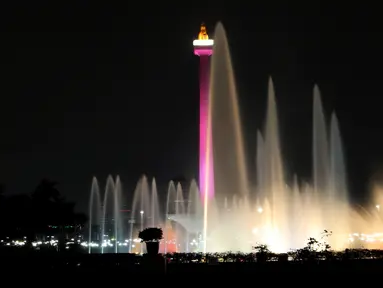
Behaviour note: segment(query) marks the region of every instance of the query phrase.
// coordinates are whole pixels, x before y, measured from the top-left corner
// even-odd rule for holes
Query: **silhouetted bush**
[[[141,240],[141,242],[151,242],[155,241],[157,242],[163,239],[163,232],[161,228],[160,228],[150,227],[152,228],[147,228],[141,231],[140,231],[138,236]]]

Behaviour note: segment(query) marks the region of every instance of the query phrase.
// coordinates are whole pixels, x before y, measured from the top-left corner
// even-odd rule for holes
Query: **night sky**
[[[210,0],[202,4],[184,3],[174,6],[162,1],[153,3],[131,4],[123,11],[113,12],[109,9],[95,12],[82,3],[80,11],[73,8],[51,9],[47,7],[32,7],[7,11],[1,35],[2,51],[0,55],[1,84],[0,143],[0,183],[5,183],[7,193],[31,193],[42,178],[58,181],[61,193],[71,200],[77,201],[79,210],[86,210],[91,177],[95,175],[104,182],[109,173],[121,175],[127,193],[131,193],[141,173],[156,177],[160,188],[166,186],[168,180],[181,175],[188,179],[198,176],[198,57],[193,55],[192,40],[198,35],[200,23],[204,21],[211,36],[217,21],[222,21],[227,31],[239,91],[250,168],[255,160],[255,133],[264,123],[268,76],[273,76],[278,104],[284,155],[287,167],[308,180],[311,172],[311,142],[312,90],[314,83],[319,83],[325,108],[328,113],[335,109],[339,117],[346,153],[351,190],[356,199],[364,200],[372,176],[380,177],[383,166],[383,123],[381,115],[383,49],[380,10],[374,7],[333,6],[311,5],[291,7],[250,1],[243,5],[213,4]]]

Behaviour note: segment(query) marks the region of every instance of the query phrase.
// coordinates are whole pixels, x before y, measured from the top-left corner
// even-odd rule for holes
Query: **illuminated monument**
[[[194,50],[194,54],[200,57],[200,121],[199,123],[200,127],[199,150],[199,186],[203,199],[212,198],[214,194],[214,178],[212,141],[211,129],[208,124],[209,105],[210,67],[210,60],[209,58],[212,54],[214,41],[208,37],[205,25],[202,23],[198,37],[198,39],[193,41]]]

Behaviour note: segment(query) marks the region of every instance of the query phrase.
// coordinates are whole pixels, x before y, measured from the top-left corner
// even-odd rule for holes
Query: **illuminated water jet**
[[[111,240],[106,236],[107,226],[107,220],[113,219],[113,227],[109,233],[113,238],[114,253],[118,253],[118,245],[119,237],[123,234],[122,229],[122,225],[120,212],[121,190],[122,190],[119,176],[116,177],[116,181],[113,180],[112,176],[108,176],[106,183],[103,201],[101,201],[101,197],[98,180],[93,176],[89,201],[89,224],[88,252],[92,253],[92,237],[99,241],[101,246],[100,252],[104,253],[106,248],[105,243]],[[93,237],[93,233],[96,233],[97,237]],[[108,212],[112,211],[111,214]]]

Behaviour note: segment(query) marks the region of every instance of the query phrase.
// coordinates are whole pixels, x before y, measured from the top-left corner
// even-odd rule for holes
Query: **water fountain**
[[[211,63],[210,88],[208,120],[208,132],[205,148],[213,150],[213,157],[206,157],[208,161],[214,161],[214,175],[205,175],[205,190],[209,187],[214,187],[215,191],[213,198],[205,197],[200,193],[196,182],[193,180],[187,192],[179,183],[169,183],[164,214],[166,222],[161,218],[156,183],[153,178],[151,185],[145,176],[140,179],[134,192],[130,223],[130,240],[129,251],[132,251],[132,243],[134,227],[141,229],[150,226],[164,226],[164,251],[168,252],[168,245],[175,245],[174,251],[192,251],[197,250],[207,252],[237,251],[250,252],[256,243],[266,244],[275,252],[285,252],[291,249],[303,247],[309,237],[318,237],[323,230],[330,230],[334,232],[329,241],[334,249],[343,249],[348,243],[351,231],[373,232],[381,226],[382,219],[379,206],[371,213],[364,209],[352,209],[348,197],[347,178],[339,123],[334,112],[328,122],[322,105],[319,88],[315,85],[313,93],[312,158],[312,183],[302,183],[296,175],[292,181],[287,182],[280,141],[277,105],[273,82],[269,79],[265,127],[260,131],[254,130],[257,135],[256,160],[256,170],[255,175],[248,174],[242,134],[239,108],[234,75],[227,38],[223,26],[219,23],[215,30],[214,51]],[[109,176],[105,191],[102,214],[105,219],[107,212],[108,194],[113,196],[115,225],[114,232],[116,239],[119,232],[118,224],[121,220],[118,211],[120,197],[122,190],[119,178],[115,182]],[[97,208],[101,207],[99,187],[96,179],[93,179],[90,200],[90,223],[89,238],[92,234],[92,223],[97,223],[100,212]],[[248,186],[254,176],[258,182],[255,188]],[[382,201],[381,193],[376,192],[375,197],[376,201]],[[105,231],[105,220],[102,224],[102,236]],[[207,183],[214,178],[214,183]],[[144,252],[142,246],[140,252]]]
[[[170,220],[177,224],[173,226],[175,231],[175,239],[179,238],[176,236],[181,236],[185,241],[184,245],[185,249],[180,251],[189,251],[190,245],[190,235],[194,235],[194,238],[198,238],[198,235],[202,233],[203,229],[203,206],[201,196],[196,182],[193,180],[190,186],[187,197],[184,197],[182,188],[180,184],[177,184],[177,189],[172,181],[169,183],[166,206],[166,219]],[[194,248],[202,248],[198,242],[194,240],[193,246],[199,246]],[[173,240],[165,233],[165,241],[168,242]],[[179,243],[174,243],[178,246]],[[182,236],[181,231],[184,232]]]
[[[95,241],[101,243],[100,253],[105,253],[110,250],[108,246],[113,246],[113,253],[119,253],[118,248],[124,241],[125,236],[124,225],[121,213],[122,205],[122,183],[118,175],[114,181],[112,176],[108,176],[105,188],[105,192],[101,201],[100,190],[98,180],[94,177],[92,180],[91,191],[89,201],[89,242],[92,242],[92,235],[95,233],[100,233],[100,238]],[[133,195],[133,201],[129,223],[129,251],[132,251],[132,243],[134,231],[134,224],[138,222],[139,226],[139,230],[149,227],[157,227],[162,225],[162,219],[159,207],[159,202],[156,183],[154,178],[150,186],[147,178],[144,176],[139,180]],[[92,245],[88,245],[88,252],[92,253]]]
[[[119,212],[121,200],[120,198],[122,190],[121,183],[119,176],[116,177],[116,181],[113,180],[112,176],[108,176],[106,184],[102,203],[98,180],[94,176],[92,183],[89,204],[89,242],[92,243],[92,236],[94,232],[101,233],[100,239],[101,243],[101,253],[106,252],[106,247],[110,245],[114,247],[114,252],[118,253],[118,245],[120,234],[123,235],[121,216]],[[114,223],[110,233],[112,237],[106,236],[106,231],[111,227],[107,227],[109,220]],[[88,245],[88,252],[91,253],[92,249],[92,245]]]
[[[348,235],[354,229],[367,229],[369,223],[352,209],[348,199],[347,181],[341,137],[338,121],[333,112],[329,127],[322,106],[319,88],[315,85],[313,95],[313,140],[312,161],[313,169],[312,184],[299,182],[296,176],[292,183],[287,183],[280,146],[278,123],[278,115],[273,83],[270,78],[268,90],[267,112],[264,130],[257,132],[257,189],[250,189],[246,166],[237,96],[232,65],[226,35],[222,24],[218,24],[215,29],[214,48],[211,65],[210,86],[208,125],[212,130],[212,139],[207,138],[207,142],[212,141],[214,154],[214,177],[215,197],[206,204],[206,198],[190,201],[186,210],[194,210],[196,212],[170,215],[169,218],[179,223],[188,231],[201,232],[204,236],[204,251],[215,252],[233,250],[250,252],[252,246],[257,242],[268,244],[274,252],[284,252],[294,248],[303,247],[309,237],[318,237],[324,229],[333,231],[330,241],[334,249],[344,248],[347,243]],[[204,202],[203,211],[194,208]],[[208,142],[204,147],[210,147]]]
[[[156,227],[161,226],[163,219],[162,219],[159,207],[159,201],[157,192],[157,188],[155,179],[152,180],[151,186],[146,176],[143,176],[139,181],[134,192],[133,197],[132,207],[131,211],[129,247],[129,251],[132,251],[132,242],[134,231],[134,224],[137,223],[137,219],[139,219],[139,230],[149,227]],[[141,245],[141,253],[145,252],[144,251],[144,245]]]
[[[290,186],[286,184],[279,142],[278,119],[273,84],[270,79],[269,86],[267,115],[264,136],[258,130],[257,163],[257,173],[258,185],[256,191],[247,190],[243,193],[232,193],[230,198],[230,190],[224,190],[227,194],[221,195],[218,187],[233,187],[231,177],[223,177],[226,173],[231,176],[230,169],[237,171],[239,165],[244,165],[243,161],[232,161],[230,165],[225,158],[226,171],[221,178],[216,177],[216,197],[209,203],[208,214],[207,250],[212,252],[234,250],[250,252],[251,246],[257,242],[268,244],[273,251],[282,252],[295,248],[303,247],[308,237],[317,236],[325,229],[334,231],[331,242],[334,248],[343,248],[347,239],[347,235],[351,230],[350,223],[359,218],[352,210],[348,201],[347,193],[345,167],[341,140],[337,118],[333,113],[329,130],[326,125],[318,88],[314,87],[314,112],[313,121],[314,139],[326,146],[326,150],[321,145],[313,145],[313,157],[314,185],[304,184],[299,185],[297,178]],[[193,212],[170,215],[170,219],[179,223],[189,231],[196,233],[203,231],[203,209],[196,209],[204,200],[194,198],[185,209]],[[220,158],[215,157],[214,164],[221,163]],[[240,189],[234,187],[232,191],[241,192]],[[222,137],[221,145],[227,144]],[[173,201],[168,196],[168,203]],[[200,198],[198,191],[195,195]],[[173,193],[170,188],[169,194]],[[329,134],[330,141],[327,140]],[[236,183],[241,183],[242,179]]]

